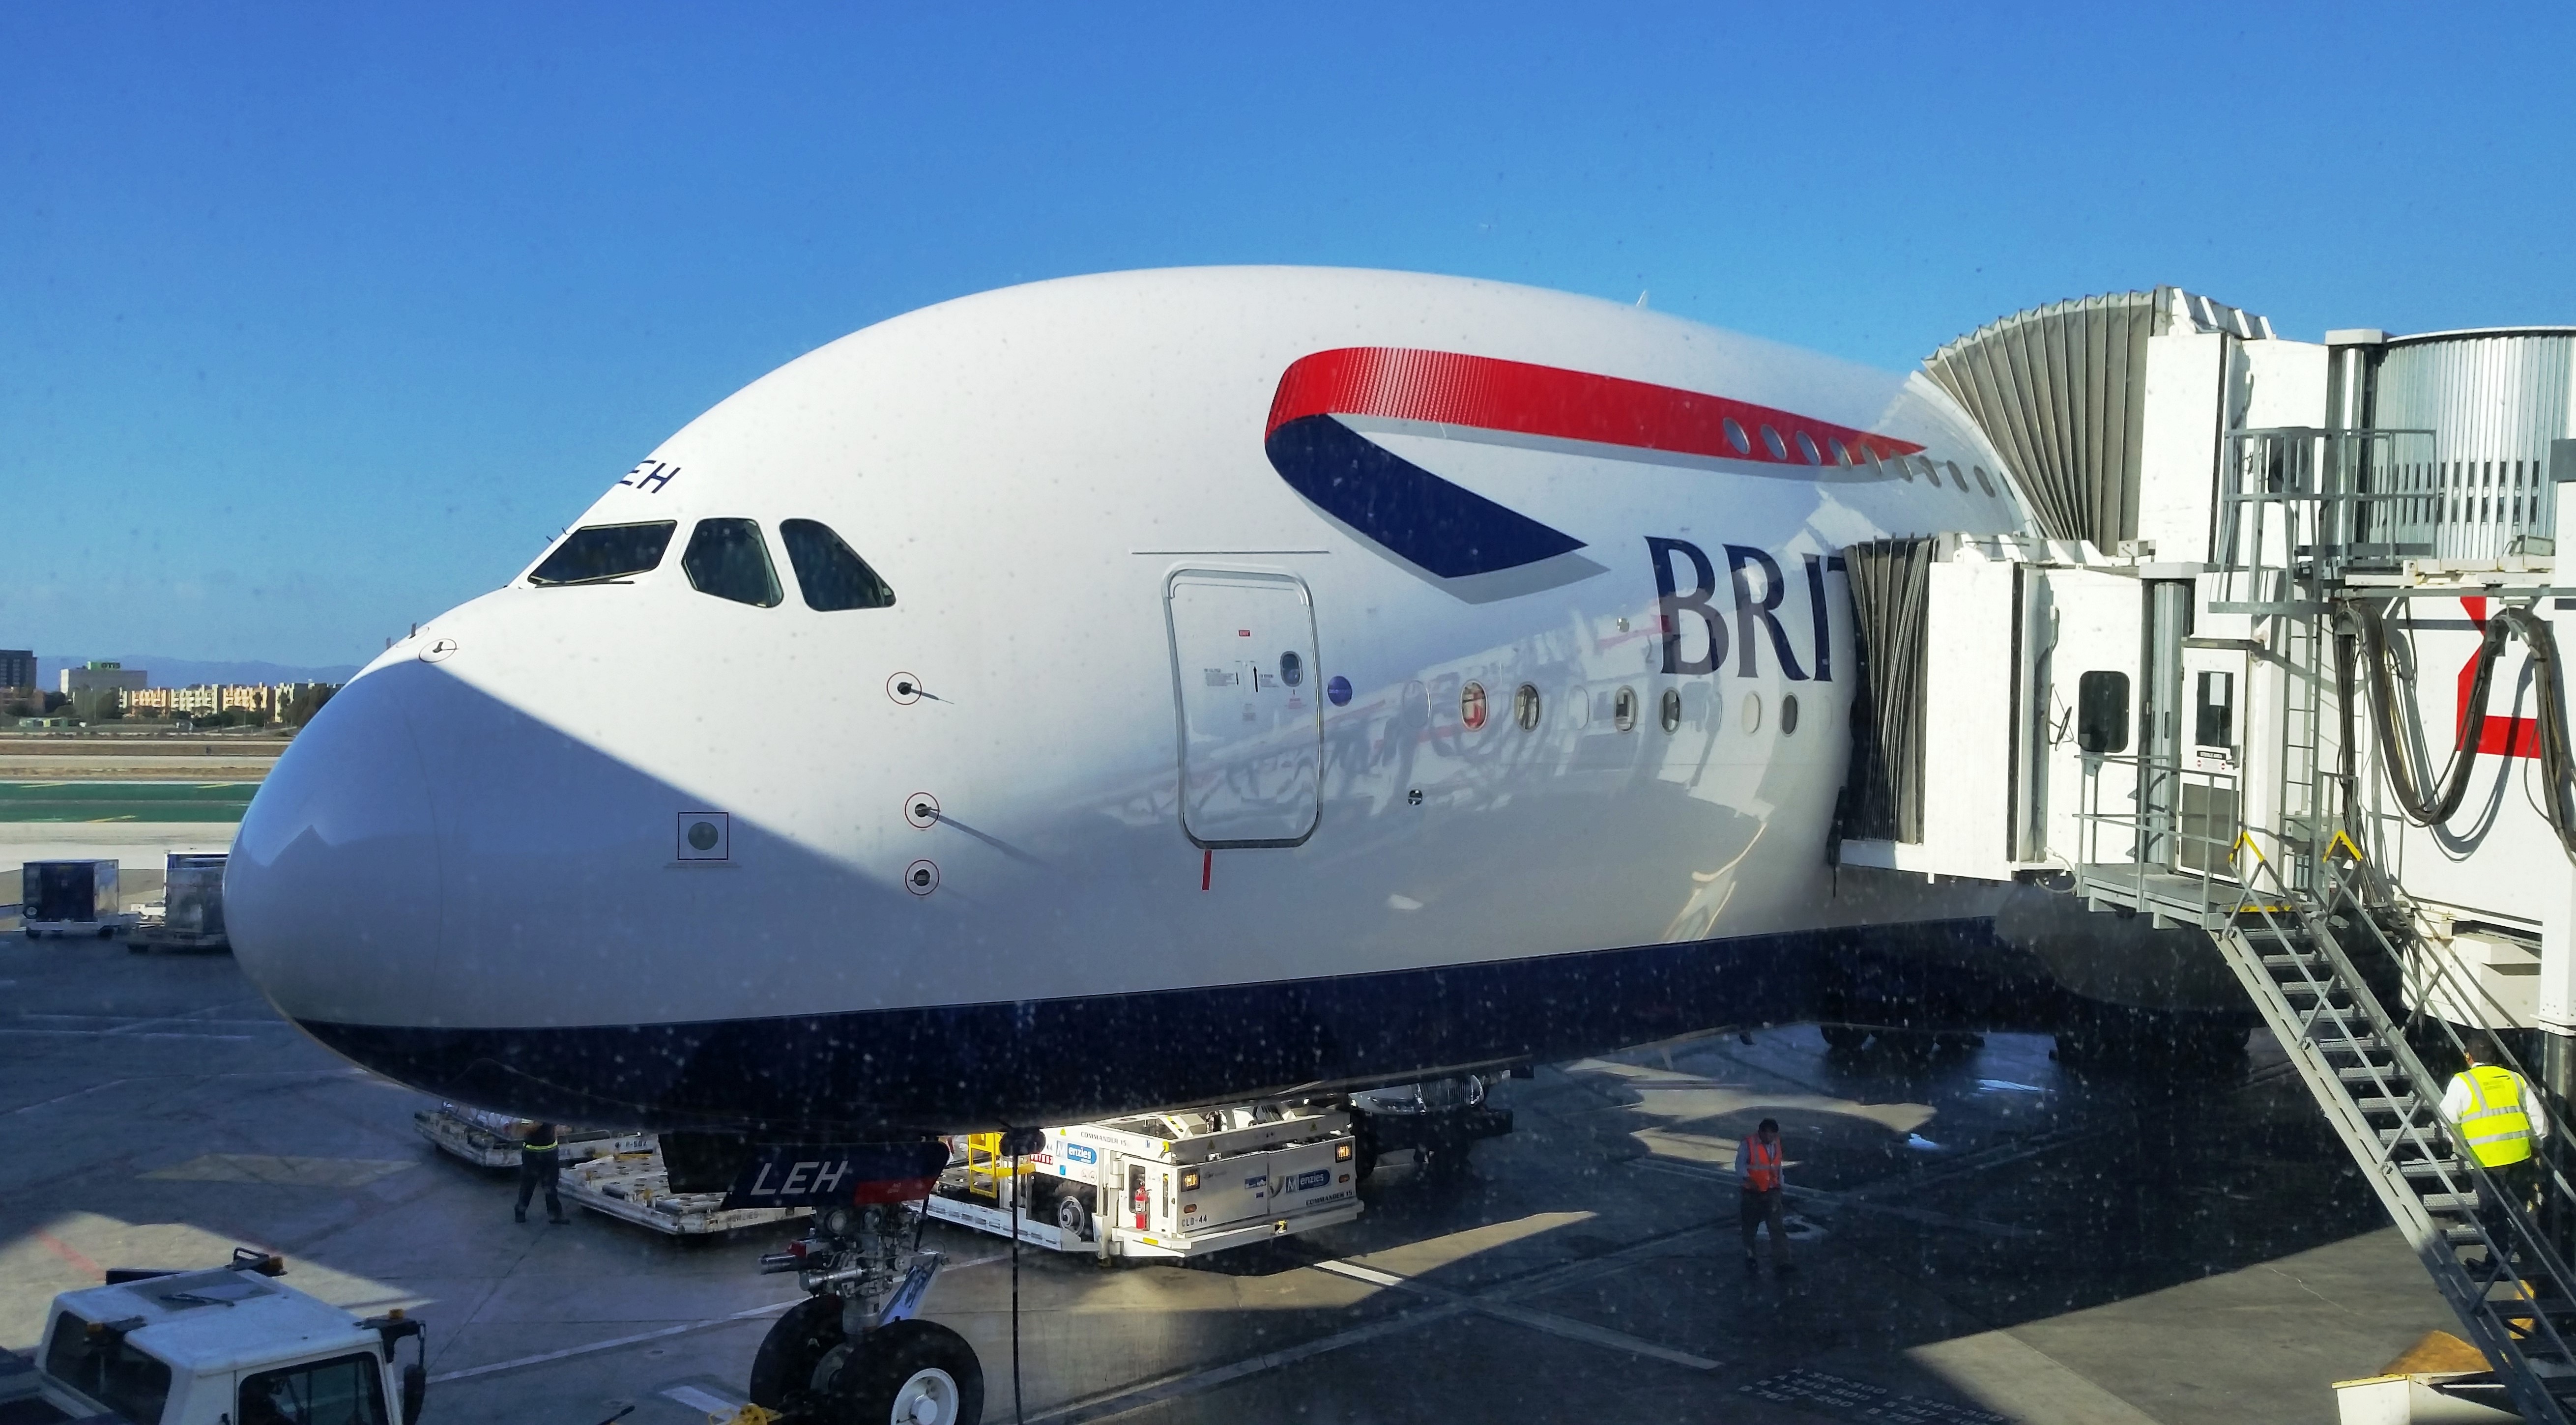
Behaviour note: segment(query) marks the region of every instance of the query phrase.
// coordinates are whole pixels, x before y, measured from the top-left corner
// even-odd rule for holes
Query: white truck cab
[[[110,1271],[107,1285],[57,1295],[31,1367],[0,1375],[0,1416],[16,1421],[123,1421],[135,1425],[416,1425],[426,1384],[421,1324],[398,1313],[363,1319],[276,1280],[284,1268],[278,1257],[237,1250],[232,1265],[207,1271]],[[396,1344],[407,1337],[416,1343],[414,1362],[397,1368]]]

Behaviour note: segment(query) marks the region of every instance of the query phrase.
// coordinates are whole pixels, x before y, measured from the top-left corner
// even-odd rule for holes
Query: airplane
[[[1477,280],[1377,271],[1245,266],[1078,276],[961,298],[879,323],[789,362],[691,422],[631,468],[511,583],[431,620],[369,664],[292,743],[246,813],[226,877],[238,961],[282,1013],[342,1056],[428,1093],[539,1119],[842,1143],[1092,1119],[1120,1112],[1361,1087],[1604,1051],[1694,1030],[1812,1016],[1822,966],[1861,953],[1926,965],[2019,963],[1994,928],[2020,890],[1831,864],[1859,681],[1843,550],[1888,535],[2031,532],[2025,498],[1972,420],[1935,385],[1614,302]]]

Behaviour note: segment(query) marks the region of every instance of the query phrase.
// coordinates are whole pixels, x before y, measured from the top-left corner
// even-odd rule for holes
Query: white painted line
[[[6,1028],[0,1030],[0,1036],[23,1037],[60,1037],[97,1038],[124,1032],[117,1030],[63,1030]],[[215,1034],[172,1031],[151,1031],[131,1034],[131,1038],[152,1040],[177,1039],[249,1042],[254,1036],[238,1034]]]
[[[1513,1283],[1489,1295],[1461,1296],[1437,1287],[1337,1260],[1314,1263],[1319,1270],[1452,1302],[1528,1328],[1698,1370],[1716,1370],[1721,1363],[1658,1345],[1625,1333],[1511,1303],[1506,1296],[1526,1293],[1536,1282]]]
[[[1885,1215],[1935,1226],[1972,1230],[1999,1237],[2022,1238],[2039,1235],[2034,1229],[1895,1204],[1882,1203],[1854,1195],[1788,1185],[1783,1190],[1791,1200],[1811,1203],[1824,1212],[1844,1209]],[[1740,1180],[1732,1171],[1649,1157],[1629,1160],[1630,1167],[1711,1181],[1733,1183]]]
[[[668,1388],[660,1392],[662,1396],[690,1409],[712,1416],[732,1415],[744,1402],[722,1398],[692,1386],[681,1385]]]
[[[1707,1371],[1720,1368],[1720,1362],[1664,1347],[1627,1334],[1502,1301],[1476,1300],[1470,1303],[1478,1310],[1495,1317],[1547,1333],[1696,1370]]]
[[[806,1298],[780,1302],[747,1309],[723,1317],[683,1323],[658,1329],[514,1359],[466,1368],[431,1376],[431,1383],[438,1384],[502,1372],[614,1349],[654,1340],[730,1325],[761,1316],[785,1311]]]
[[[1404,1279],[1393,1275],[1340,1260],[1328,1260],[1313,1264],[1317,1269],[1385,1287],[1404,1287],[1412,1285]]]
[[[111,1080],[45,1100],[8,1110],[6,1116],[28,1112],[108,1089],[132,1081],[125,1078]]]
[[[1070,1403],[1026,1416],[1031,1425],[1058,1422],[1075,1425],[1120,1419],[1173,1399],[1198,1394],[1250,1376],[1291,1365],[1313,1357],[1404,1332],[1464,1313],[1469,1308],[1462,1301],[1429,1305],[1383,1320],[1233,1363],[1141,1384],[1103,1397]]]

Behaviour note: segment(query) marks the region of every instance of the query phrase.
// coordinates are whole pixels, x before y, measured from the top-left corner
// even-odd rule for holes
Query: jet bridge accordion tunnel
[[[2544,1142],[2537,1205],[2501,1188],[2441,1125],[2440,1089],[2480,1033],[2539,1084],[2559,1128],[2576,1126],[2576,782],[2563,649],[2576,634],[2576,580],[2556,567],[2576,513],[2558,487],[2576,479],[2576,329],[2511,329],[2399,337],[2357,328],[2297,342],[2237,309],[2161,288],[2018,312],[1940,349],[1924,370],[1986,434],[2030,513],[2021,533],[1880,540],[1846,551],[1862,679],[1836,849],[1840,864],[2014,885],[1997,916],[1997,938],[2027,949],[2076,994],[2115,1001],[2213,986],[2183,983],[2208,968],[2259,1016],[2527,1419],[2576,1419],[2576,1131]]]
[[[2554,570],[2563,512],[2556,488],[2576,476],[2576,329],[2535,328],[2406,336],[2346,329],[2319,343],[2283,339],[2264,318],[2168,287],[2037,307],[1993,322],[1927,357],[1924,376],[1954,398],[1998,451],[2031,516],[2024,533],[1879,540],[1846,550],[1862,676],[1836,850],[1839,862],[1937,876],[2067,887],[2126,879],[2119,903],[2155,924],[2190,925],[2209,904],[2267,878],[2304,892],[2326,856],[2366,869],[2377,913],[2407,924],[2406,1004],[2474,1027],[2576,1040],[2576,775],[2558,623],[2576,615],[2576,581]],[[2123,993],[2127,953],[2099,945],[2107,918],[2037,916],[2039,949],[2072,988]],[[2560,1090],[2576,1090],[2576,1053],[2550,1052]]]

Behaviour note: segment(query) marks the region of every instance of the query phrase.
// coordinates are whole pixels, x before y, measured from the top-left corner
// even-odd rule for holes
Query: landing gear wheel
[[[906,1319],[861,1336],[834,1380],[832,1394],[843,1418],[855,1425],[980,1425],[984,1392],[983,1372],[972,1348],[954,1331],[932,1322]]]
[[[1066,1190],[1056,1198],[1053,1214],[1056,1225],[1063,1234],[1077,1240],[1089,1240],[1091,1233],[1091,1211],[1077,1192]]]
[[[102,925],[97,932],[97,937],[103,940],[112,939],[115,928],[111,925]]]
[[[841,1300],[834,1295],[811,1297],[786,1312],[764,1338],[756,1354],[747,1387],[751,1403],[775,1412],[810,1399],[816,1390],[815,1376],[828,1355],[844,1345]]]
[[[1863,1047],[1869,1036],[1869,1031],[1862,1027],[1845,1024],[1823,1024],[1818,1026],[1820,1034],[1829,1049],[1844,1052],[1857,1051]]]

